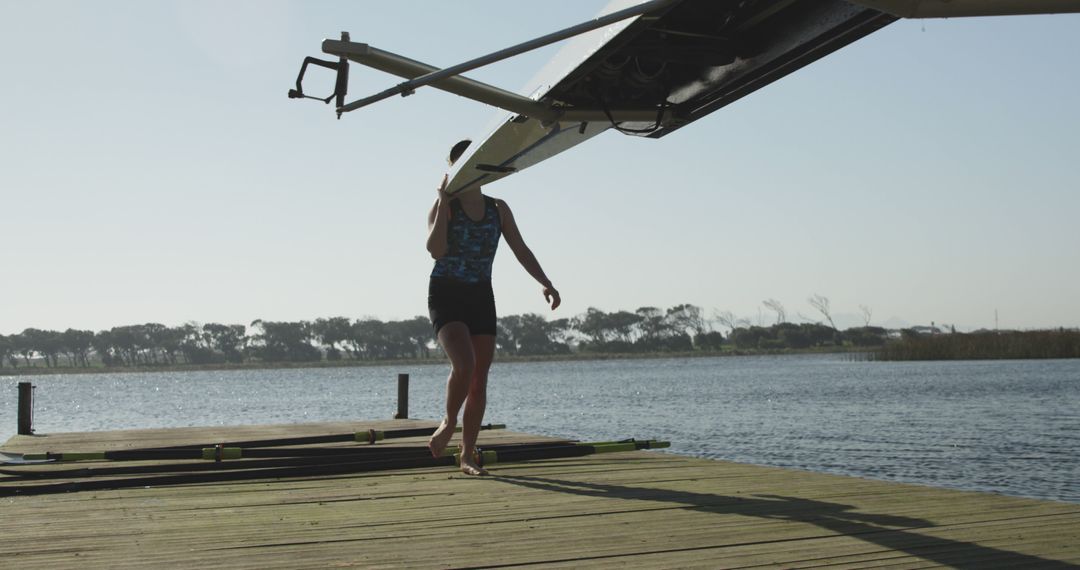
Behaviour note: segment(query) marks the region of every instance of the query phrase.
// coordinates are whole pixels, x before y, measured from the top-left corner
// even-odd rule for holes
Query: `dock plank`
[[[541,568],[623,567],[750,568],[1077,568],[1080,563],[1080,505],[959,491],[685,457],[661,452],[632,452],[491,466],[492,478],[470,478],[446,468],[84,492],[0,499],[0,559],[19,567],[82,568],[210,567],[225,568],[389,568],[518,567]],[[13,438],[3,449],[24,453],[62,446],[67,450],[116,449],[224,440],[253,439],[433,425],[404,420],[378,422],[144,430]],[[482,443],[544,441],[551,439],[503,430],[481,433]],[[392,442],[423,447],[424,437]]]

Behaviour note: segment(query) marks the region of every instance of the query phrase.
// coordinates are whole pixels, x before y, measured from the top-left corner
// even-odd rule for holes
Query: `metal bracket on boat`
[[[289,98],[303,98],[319,100],[328,104],[332,99],[336,99],[335,106],[340,109],[343,105],[348,86],[349,60],[341,56],[337,62],[321,60],[311,56],[304,58],[296,83],[296,88],[288,91]],[[334,92],[329,96],[324,98],[307,95],[303,91],[303,79],[309,64],[312,64],[337,71]],[[350,37],[348,32],[341,32],[341,41],[348,42]],[[341,111],[337,113],[340,120]]]

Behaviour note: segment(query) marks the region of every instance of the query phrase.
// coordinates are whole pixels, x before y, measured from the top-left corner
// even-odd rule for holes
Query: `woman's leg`
[[[471,337],[474,356],[474,370],[468,390],[468,394],[464,404],[462,443],[462,455],[461,464],[463,472],[473,475],[487,474],[485,470],[476,465],[473,458],[476,450],[476,443],[486,408],[486,395],[488,372],[492,362],[495,350],[495,335],[475,335]]]
[[[475,357],[472,339],[467,326],[463,322],[456,321],[445,324],[438,332],[438,339],[451,362],[451,369],[447,382],[445,415],[440,426],[429,440],[429,448],[433,456],[438,457],[442,455],[454,433],[457,425],[457,416],[468,395],[475,372]]]

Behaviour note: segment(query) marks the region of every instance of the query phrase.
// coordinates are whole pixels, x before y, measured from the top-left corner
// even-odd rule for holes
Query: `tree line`
[[[68,329],[62,332],[29,328],[18,334],[0,337],[0,364],[16,368],[41,361],[47,367],[91,367],[97,362],[106,367],[124,367],[166,365],[241,363],[251,361],[276,362],[313,362],[348,358],[358,360],[421,358],[429,356],[433,337],[429,319],[419,316],[410,320],[385,322],[375,319],[351,319],[340,317],[312,321],[282,322],[257,320],[250,324],[189,323],[176,327],[155,323],[120,326],[96,332],[87,330]]]
[[[121,326],[99,331],[70,329],[59,331],[30,328],[14,335],[0,335],[0,365],[16,368],[43,365],[49,367],[127,367],[165,365],[242,363],[246,362],[295,363],[350,360],[363,361],[428,358],[439,351],[428,317],[419,316],[406,320],[382,321],[377,319],[337,317],[295,322],[257,320],[249,324],[189,323],[175,327],[154,323]],[[574,352],[612,354],[629,353],[719,351],[727,344],[736,349],[778,349],[838,345],[874,346],[884,343],[886,330],[876,327],[861,327],[841,332],[827,324],[781,322],[768,327],[754,326],[720,316],[706,319],[700,306],[681,304],[665,309],[653,307],[607,312],[593,307],[576,317],[550,320],[534,313],[504,316],[498,320],[497,350],[504,355],[556,355]],[[717,329],[718,325],[730,325],[727,337]]]

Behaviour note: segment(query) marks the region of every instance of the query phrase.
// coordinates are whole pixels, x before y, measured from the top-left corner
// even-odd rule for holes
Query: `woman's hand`
[[[553,286],[549,285],[543,288],[543,294],[547,302],[551,305],[551,309],[554,310],[561,304],[561,299],[559,293]]]
[[[439,202],[449,202],[450,196],[446,191],[448,184],[448,174],[444,174],[444,176],[440,185],[437,189],[438,196]]]

